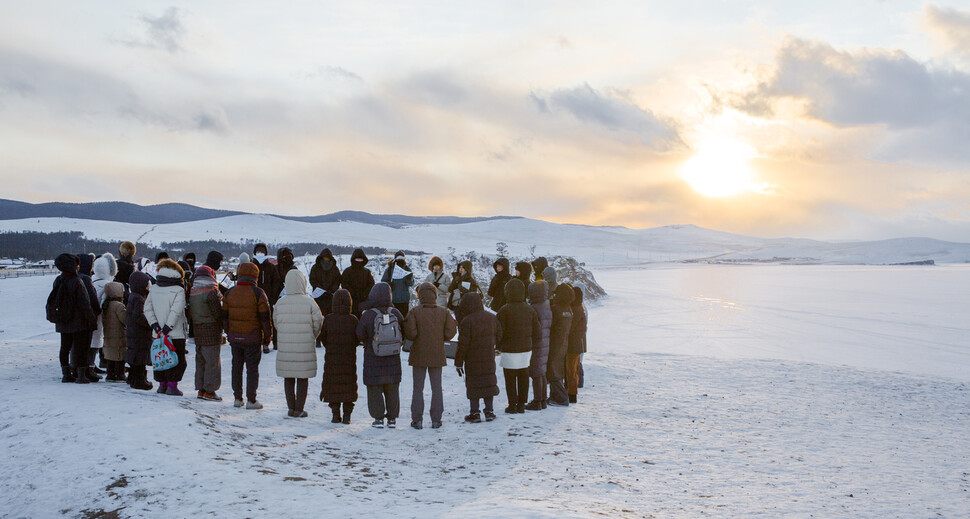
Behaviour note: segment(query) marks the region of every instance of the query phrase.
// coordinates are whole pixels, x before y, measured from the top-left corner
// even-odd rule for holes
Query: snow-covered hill
[[[0,221],[0,231],[81,231],[89,238],[113,241],[130,240],[157,245],[166,242],[193,240],[258,240],[273,244],[301,242],[314,242],[385,247],[391,250],[404,248],[442,254],[453,246],[459,253],[471,250],[493,254],[497,242],[507,242],[511,256],[523,256],[536,255],[569,255],[594,266],[631,265],[671,261],[773,261],[794,263],[885,264],[932,260],[938,263],[970,263],[970,245],[923,238],[909,238],[870,242],[834,243],[802,239],[764,239],[710,230],[691,225],[677,225],[646,229],[559,224],[526,218],[493,220],[459,224],[436,224],[404,226],[399,228],[349,221],[312,223],[287,220],[272,216],[247,214],[189,222],[155,225],[61,218],[35,218]]]

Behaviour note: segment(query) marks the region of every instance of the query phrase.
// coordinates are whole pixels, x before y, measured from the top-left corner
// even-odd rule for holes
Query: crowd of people
[[[293,251],[283,246],[272,259],[266,244],[256,244],[251,257],[243,253],[228,288],[216,278],[225,256],[213,250],[199,267],[192,252],[177,261],[162,251],[155,259],[135,258],[136,245],[128,240],[119,245],[120,256],[62,253],[54,262],[61,273],[55,280],[46,305],[47,317],[61,337],[60,358],[62,381],[83,384],[100,381],[126,382],[136,390],[153,390],[148,374],[149,365],[160,394],[183,396],[179,386],[187,366],[186,339],[195,341],[195,389],[200,400],[221,401],[221,351],[227,342],[231,351],[233,406],[261,410],[257,395],[261,356],[275,351],[277,376],[283,378],[288,417],[304,417],[309,381],[318,374],[318,347],[324,350],[320,399],[331,407],[334,423],[349,424],[358,395],[357,350],[363,347],[363,379],[372,426],[394,428],[400,412],[401,352],[406,351],[412,372],[411,427],[423,429],[425,381],[431,383],[430,427],[442,427],[443,410],[442,373],[451,345],[457,374],[464,378],[469,407],[466,423],[495,420],[494,399],[499,393],[496,357],[504,375],[509,415],[576,403],[583,384],[582,356],[586,350],[587,315],[581,287],[557,282],[557,271],[543,258],[515,264],[513,271],[507,258],[493,262],[494,275],[485,293],[477,284],[470,261],[461,261],[449,275],[441,258],[431,257],[426,278],[417,283],[402,251],[393,255],[376,283],[363,249],[356,249],[342,273],[331,250],[324,248],[309,271],[309,281],[295,264]],[[159,357],[178,359],[162,365]]]

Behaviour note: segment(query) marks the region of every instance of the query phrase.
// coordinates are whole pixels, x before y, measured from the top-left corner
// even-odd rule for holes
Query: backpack
[[[63,324],[68,323],[72,320],[74,312],[74,307],[70,303],[65,285],[63,282],[58,284],[52,290],[47,300],[46,307],[46,317],[49,322],[56,324]]]
[[[377,309],[371,309],[375,313],[374,324],[374,328],[372,344],[373,351],[376,356],[391,356],[400,354],[403,344],[403,338],[402,329],[397,316],[391,312],[384,313]]]

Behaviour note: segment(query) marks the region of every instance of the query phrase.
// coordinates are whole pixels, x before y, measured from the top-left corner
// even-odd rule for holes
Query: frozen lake
[[[793,360],[924,374],[970,380],[970,265],[886,267],[876,266],[678,265],[636,270],[596,270],[596,278],[612,296],[593,312],[590,324],[597,336],[610,339],[601,349],[708,356],[719,358],[755,358]]]
[[[589,351],[584,360],[587,384],[574,407],[504,416],[489,424],[462,424],[468,406],[462,381],[451,367],[444,369],[444,428],[417,431],[408,428],[412,371],[405,366],[401,389],[400,430],[371,429],[362,385],[352,425],[330,424],[328,407],[315,398],[321,375],[311,380],[307,419],[287,419],[281,380],[275,376],[275,353],[262,357],[259,398],[267,408],[256,412],[231,407],[228,349],[222,352],[224,402],[204,402],[191,397],[195,349],[191,344],[184,399],[131,390],[125,384],[61,385],[57,365],[58,338],[44,318],[43,305],[53,277],[0,280],[0,454],[0,517],[122,517],[386,515],[401,517],[754,517],[963,517],[970,508],[970,377],[967,266],[906,267],[670,265],[638,270],[599,270],[595,275],[612,296],[590,309]],[[496,408],[506,405],[501,373]]]

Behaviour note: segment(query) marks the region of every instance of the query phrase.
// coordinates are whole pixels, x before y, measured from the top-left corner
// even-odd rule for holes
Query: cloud
[[[677,131],[673,123],[662,119],[613,90],[601,92],[584,83],[580,86],[555,90],[546,94],[534,91],[529,93],[528,99],[533,102],[540,113],[549,114],[555,111],[567,113],[582,123],[599,127],[611,132],[631,134],[637,136],[641,142],[658,148],[665,148],[678,139]]]
[[[186,28],[183,22],[184,16],[178,8],[172,6],[159,16],[144,14],[138,18],[144,25],[145,34],[143,38],[127,40],[121,42],[131,47],[138,47],[159,49],[172,53],[177,53],[184,50],[183,41],[186,34]]]
[[[936,162],[970,161],[970,147],[965,146],[970,130],[970,75],[961,71],[920,62],[903,52],[866,49],[854,52],[840,51],[825,43],[791,39],[779,51],[771,75],[751,90],[733,98],[732,105],[755,116],[780,117],[778,108],[786,102],[798,102],[807,116],[842,128],[872,126],[884,129],[882,144],[873,151],[873,157],[882,160],[920,160]]]
[[[936,36],[942,45],[949,50],[961,54],[970,55],[970,12],[950,7],[939,7],[928,3],[924,11],[924,24],[932,34]]]

